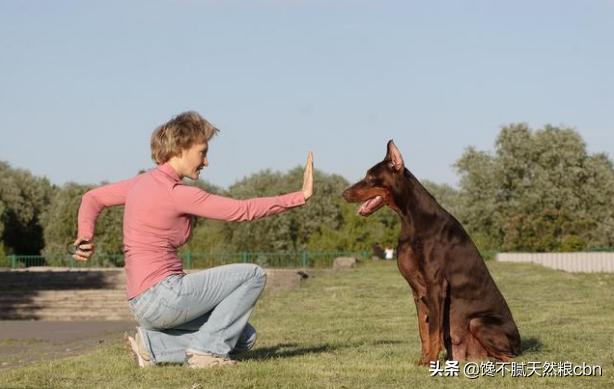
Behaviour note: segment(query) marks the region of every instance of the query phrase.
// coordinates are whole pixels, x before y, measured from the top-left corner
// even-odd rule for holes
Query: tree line
[[[611,160],[603,153],[590,154],[580,135],[574,129],[550,126],[535,130],[522,123],[504,126],[496,138],[494,153],[468,147],[454,165],[460,179],[458,188],[423,180],[423,184],[446,209],[458,219],[482,251],[579,251],[614,246],[614,168]],[[357,204],[347,204],[341,197],[342,192],[350,183],[338,175],[315,170],[316,191],[308,206],[274,217],[248,223],[229,223],[200,219],[195,220],[192,237],[183,249],[194,252],[277,251],[370,251],[374,244],[395,244],[400,226],[398,218],[390,209],[384,208],[367,218],[356,216]],[[65,245],[76,237],[77,213],[82,195],[94,186],[71,183],[58,186],[25,170],[15,168],[0,160],[0,261],[8,255],[43,255],[49,263],[65,255]],[[238,181],[225,190],[201,180],[189,182],[210,192],[240,199],[286,193],[301,187],[303,169],[299,166],[286,172],[265,170]],[[114,207],[103,211],[98,220],[95,237],[98,253],[117,254],[121,266],[123,207]]]

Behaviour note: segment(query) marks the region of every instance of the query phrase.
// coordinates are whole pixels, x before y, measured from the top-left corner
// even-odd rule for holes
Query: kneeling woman
[[[182,178],[197,179],[202,169],[208,165],[207,154],[210,139],[219,131],[196,112],[184,112],[156,129],[151,137],[151,153],[157,167],[130,179],[99,187],[88,192],[83,196],[78,216],[78,237],[74,243],[78,248],[73,258],[84,261],[91,257],[94,251],[93,241],[96,219],[104,208],[124,204],[123,236],[127,295],[130,307],[139,324],[135,336],[126,338],[140,367],[163,363],[186,363],[192,367],[204,367],[237,363],[228,356],[252,347],[256,336],[255,330],[247,321],[265,285],[266,275],[261,267],[251,264],[235,264],[217,267],[186,275],[176,251],[190,238],[192,216],[228,221],[249,221],[280,213],[292,208],[304,205],[313,193],[313,169],[312,154],[308,155],[302,190],[284,195],[243,200],[236,200],[211,194],[195,187],[182,184]]]

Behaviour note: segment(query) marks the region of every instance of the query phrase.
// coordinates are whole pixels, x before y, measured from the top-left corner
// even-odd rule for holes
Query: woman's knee
[[[254,277],[259,283],[266,284],[267,276],[266,272],[263,268],[258,265],[253,265],[254,267]]]
[[[266,271],[257,264],[247,264],[241,264],[229,265],[232,266],[237,266],[235,267],[237,274],[241,274],[242,283],[248,283],[254,285],[260,285],[265,286],[267,277]]]

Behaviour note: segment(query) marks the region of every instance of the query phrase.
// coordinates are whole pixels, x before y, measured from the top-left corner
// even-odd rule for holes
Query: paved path
[[[67,322],[59,321],[0,321],[0,369],[13,368],[26,365],[31,363],[77,355],[91,350],[98,346],[111,343],[121,339],[125,331],[132,331],[137,323],[130,321],[71,321]]]

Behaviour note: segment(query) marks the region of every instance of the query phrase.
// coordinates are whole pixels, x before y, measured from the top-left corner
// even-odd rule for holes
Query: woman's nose
[[[206,156],[203,160],[203,164],[204,166],[208,166],[208,160]]]

